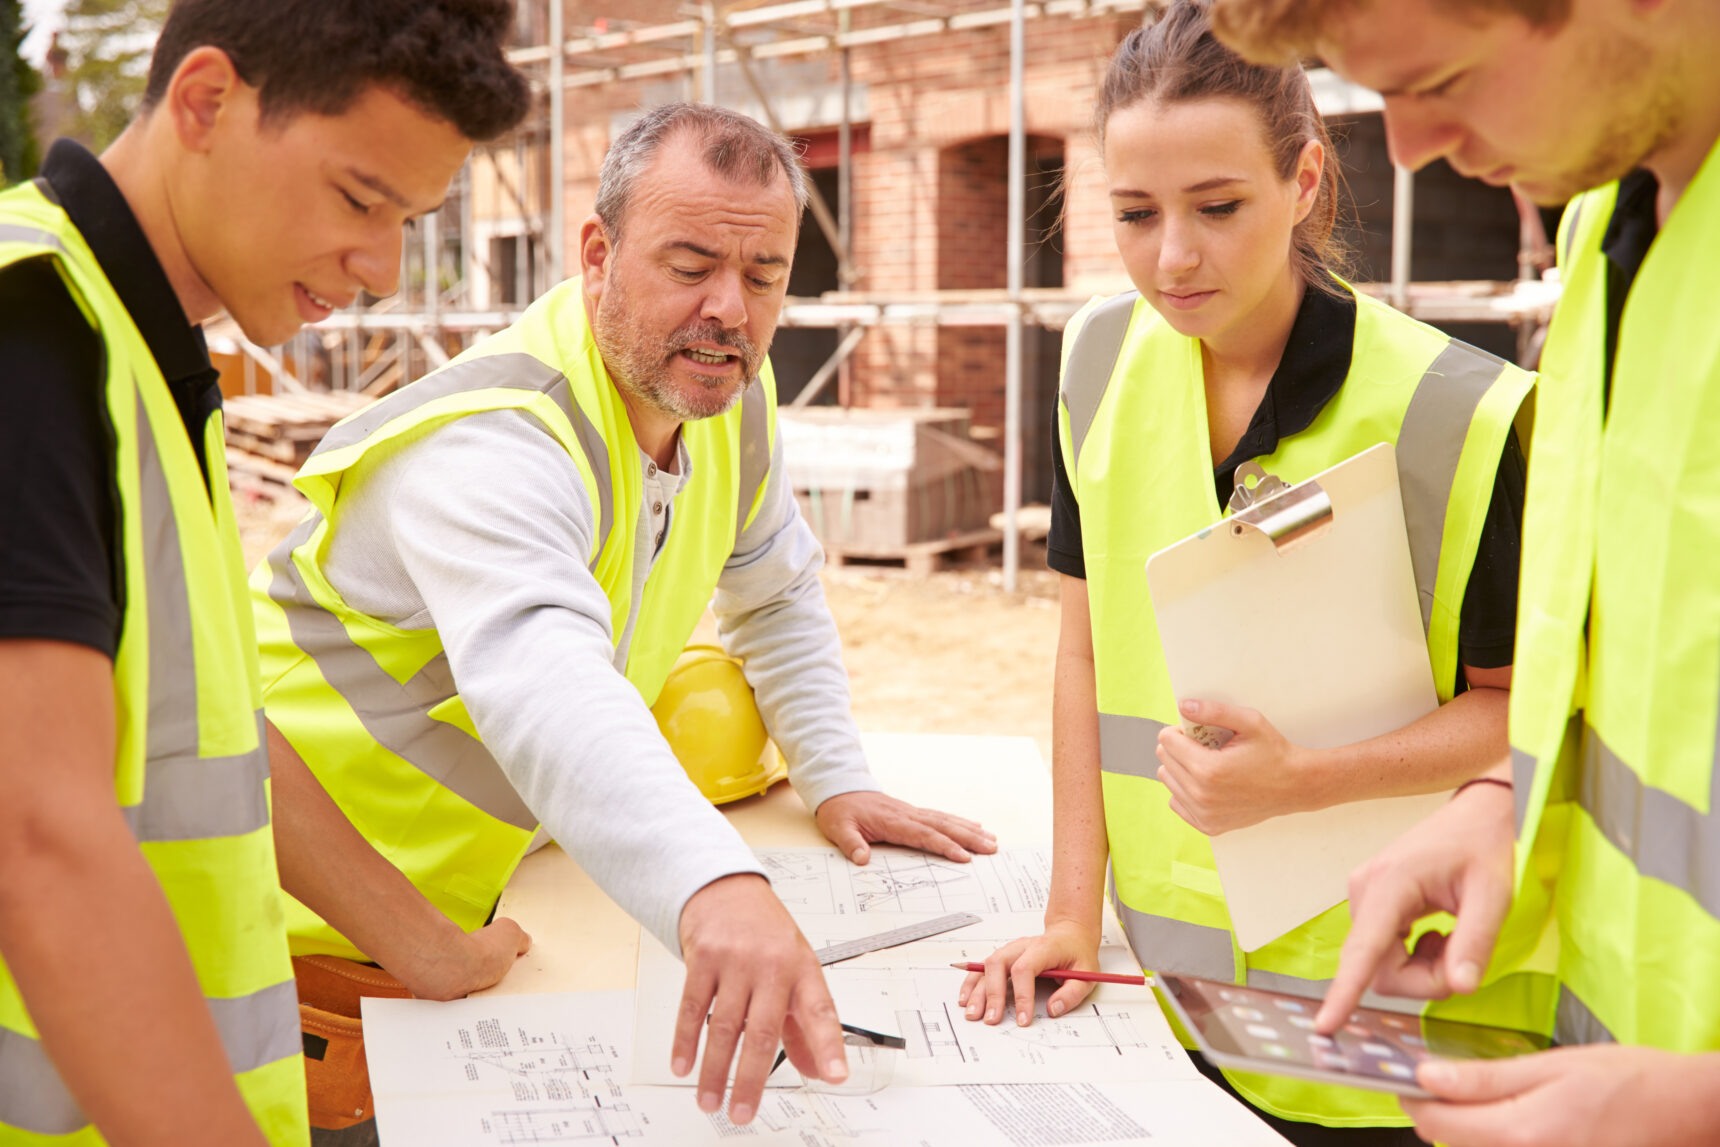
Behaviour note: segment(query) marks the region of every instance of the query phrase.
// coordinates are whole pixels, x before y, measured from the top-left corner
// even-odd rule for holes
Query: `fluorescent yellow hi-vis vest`
[[[114,432],[125,607],[113,673],[117,729],[114,783],[121,807],[170,905],[242,1094],[269,1142],[284,1146],[308,1143],[308,1120],[295,987],[288,956],[268,800],[268,760],[242,556],[228,493],[221,418],[210,418],[205,432],[208,488],[172,395],[143,338],[77,228],[37,183],[0,193],[0,268],[29,258],[49,257],[105,345],[106,407]],[[105,1142],[66,1088],[43,1048],[14,981],[0,962],[0,1143],[96,1145]]]
[[[1603,406],[1607,260],[1600,247],[1617,198],[1617,184],[1590,192],[1568,207],[1559,242],[1565,289],[1549,334],[1525,515],[1524,558],[1510,734],[1522,810],[1520,866],[1551,839],[1563,844],[1555,902],[1561,939],[1558,1037],[1565,1042],[1619,1041],[1687,1052],[1720,1050],[1720,516],[1720,265],[1720,155],[1713,151],[1656,238],[1630,290],[1617,339],[1610,406]]]
[[[506,408],[527,413],[568,452],[581,474],[597,519],[590,570],[609,598],[617,641],[628,629],[643,489],[641,451],[588,325],[578,278],[547,292],[513,326],[332,429],[295,480],[315,509],[252,575],[267,713],[358,829],[440,909],[468,932],[484,923],[539,826],[481,740],[459,694],[437,631],[400,629],[358,611],[343,600],[322,574],[335,507],[361,459],[377,460],[457,418]],[[740,534],[761,502],[774,442],[775,386],[767,363],[759,380],[730,412],[681,427],[692,473],[678,497],[674,524],[643,588],[624,673],[650,706],[695,627]],[[364,958],[349,941],[301,906],[289,905],[292,951]]]
[[[1349,925],[1348,905],[1339,905],[1256,951],[1244,952],[1235,942],[1208,838],[1171,812],[1154,753],[1159,729],[1178,720],[1143,567],[1152,554],[1223,518],[1214,492],[1199,340],[1180,335],[1132,292],[1091,305],[1071,325],[1062,387],[1061,428],[1065,466],[1078,502],[1094,645],[1102,776],[1115,908],[1142,967],[1315,996],[1324,995]],[[1287,482],[1301,481],[1381,441],[1395,444],[1413,565],[1439,699],[1449,701],[1457,679],[1460,612],[1504,445],[1534,377],[1362,295],[1358,295],[1352,359],[1346,382],[1306,431],[1285,439],[1258,463]],[[1408,1121],[1391,1096],[1284,1078],[1225,1073],[1253,1104],[1283,1117],[1334,1125],[1402,1125]],[[1495,961],[1488,988],[1442,1013],[1547,1031],[1555,992],[1547,975],[1499,973],[1518,964]],[[1513,923],[1511,960],[1527,955],[1543,931],[1546,905],[1525,905],[1539,916]]]

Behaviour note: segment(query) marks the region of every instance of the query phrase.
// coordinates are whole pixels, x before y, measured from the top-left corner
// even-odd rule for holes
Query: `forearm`
[[[1445,791],[1480,775],[1495,775],[1510,780],[1506,727],[1509,693],[1503,688],[1481,687],[1468,690],[1431,713],[1395,731],[1365,741],[1328,750],[1295,749],[1299,760],[1293,767],[1304,776],[1311,810],[1351,801]]]
[[[352,824],[280,732],[268,724],[273,798],[273,829],[282,887],[351,941],[367,955],[414,990],[452,957],[465,934],[413,886],[409,879],[374,848]]]
[[[791,782],[805,803],[814,810],[827,799],[848,792],[881,790],[867,768],[852,715],[847,675],[841,656],[840,640],[818,577],[823,552],[780,478],[782,467],[778,456],[760,514],[740,540],[719,581],[714,603],[720,639],[728,652],[742,660],[766,726],[789,762]]]
[[[111,661],[91,649],[52,641],[0,640],[0,874],[0,951],[51,1062],[80,1108],[110,1142],[132,1144],[262,1144],[262,1139],[233,1081],[228,1060],[167,898],[120,811],[114,783],[116,724]]]
[[[1099,754],[1099,730],[1093,660],[1089,654],[1059,649],[1055,671],[1053,709],[1053,828],[1054,862],[1045,923],[1070,922],[1097,935],[1101,930],[1108,845]]]
[[[46,1050],[70,1093],[109,1142],[133,1144],[260,1144],[264,1143],[233,1081],[228,1060],[165,896],[114,805],[111,812],[83,816],[62,835],[39,834],[40,846],[8,858],[0,898],[0,948]]]

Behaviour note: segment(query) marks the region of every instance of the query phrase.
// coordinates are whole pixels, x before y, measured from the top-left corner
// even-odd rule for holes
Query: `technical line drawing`
[[[974,857],[970,863],[960,864],[901,848],[882,846],[874,848],[867,866],[854,865],[834,849],[762,849],[755,852],[777,895],[800,921],[825,916],[848,917],[874,913],[943,915],[961,910],[987,917],[1005,913],[1042,913],[1048,896],[1050,861],[1044,849],[1021,848]]]
[[[948,1058],[952,1056],[965,1063],[968,1057],[962,1046],[956,1025],[958,1021],[952,1016],[946,1003],[939,1011],[930,1012],[921,1009],[899,1010],[895,1014],[903,1036],[907,1042],[905,1053],[909,1059]]]
[[[503,1145],[549,1143],[620,1143],[626,1139],[640,1139],[646,1136],[645,1121],[625,1105],[605,1106],[595,1099],[591,1106],[521,1109],[494,1112],[481,1122],[494,1143]]]
[[[1047,1018],[1041,1009],[1030,1027],[1004,1028],[1004,1034],[1013,1040],[1046,1048],[1110,1048],[1120,1055],[1125,1054],[1125,1049],[1152,1049],[1154,1042],[1142,1036],[1136,1027],[1129,1009],[1093,1003],[1058,1019]]]

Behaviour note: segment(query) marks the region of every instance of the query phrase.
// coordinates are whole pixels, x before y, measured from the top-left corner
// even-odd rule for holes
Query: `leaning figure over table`
[[[1252,66],[1213,39],[1207,2],[1178,0],[1154,26],[1132,32],[1110,62],[1096,113],[1119,253],[1138,292],[1093,302],[1070,323],[1059,406],[1049,564],[1064,576],[1054,715],[1055,866],[1044,934],[999,948],[961,989],[968,1019],[1001,1022],[1013,986],[1015,1023],[1032,1022],[1035,975],[1049,968],[1097,969],[1108,860],[1122,929],[1142,967],[1318,997],[1335,970],[1350,918],[1342,903],[1250,952],[1238,945],[1208,838],[1275,817],[1364,799],[1440,792],[1471,781],[1504,755],[1525,465],[1512,425],[1534,377],[1356,291],[1336,275],[1337,162],[1302,69]],[[1386,735],[1325,751],[1295,746],[1255,710],[1173,695],[1143,567],[1150,555],[1222,520],[1240,465],[1252,461],[1288,482],[1302,481],[1384,441],[1394,444],[1439,709]],[[1218,1069],[1195,1053],[1196,1064],[1297,1144],[1410,1144],[1417,1140],[1390,1094]],[[1552,1023],[1552,981],[1503,961],[1462,1015],[1501,1026],[1546,1031]],[[1182,719],[1235,732],[1223,748],[1204,747],[1178,727]],[[1092,986],[1070,980],[1048,999],[1053,1017],[1076,1007]],[[1532,921],[1514,939],[1531,943],[1539,932]]]
[[[678,1075],[690,1071],[708,1011],[709,1037],[697,1094],[701,1108],[716,1111],[740,1044],[729,1118],[751,1120],[779,1040],[805,1075],[840,1079],[847,1071],[837,1018],[814,955],[737,833],[687,778],[650,712],[708,603],[726,652],[741,662],[765,724],[787,757],[790,780],[828,838],[859,864],[874,841],[911,845],[960,861],[997,847],[980,825],[887,797],[869,774],[852,716],[837,634],[817,576],[822,550],[798,511],[782,463],[768,350],[783,304],[808,184],[790,143],[748,118],[722,108],[677,103],[652,110],[616,139],[602,165],[596,210],[579,229],[580,276],[551,289],[513,326],[333,429],[295,480],[315,509],[252,576],[267,709],[278,758],[303,762],[375,851],[354,859],[393,900],[426,901],[468,933],[483,928],[520,859],[553,838],[624,908],[687,963],[687,981],[672,1054]],[[288,908],[294,954],[366,959],[336,928],[295,903]],[[284,787],[276,801],[318,794]]]
[[[1470,992],[1491,958],[1508,908],[1552,889],[1560,985],[1555,1050],[1509,1060],[1424,1064],[1417,1081],[1437,1098],[1405,1102],[1424,1138],[1458,1147],[1648,1147],[1720,1142],[1720,579],[1720,451],[1720,273],[1720,4],[1698,0],[1220,0],[1220,24],[1240,50],[1270,58],[1319,54],[1344,76],[1381,92],[1393,159],[1413,169],[1443,158],[1459,173],[1512,187],[1544,206],[1568,202],[1556,234],[1562,293],[1544,344],[1526,504],[1517,681],[1509,713],[1510,757],[1491,784],[1466,792],[1351,876],[1354,925],[1319,1025],[1334,1030],[1367,986],[1409,996]],[[1439,911],[1456,917],[1448,942],[1406,945],[1422,918]]]

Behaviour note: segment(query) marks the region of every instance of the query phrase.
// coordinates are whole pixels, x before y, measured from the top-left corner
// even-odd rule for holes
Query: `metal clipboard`
[[[1338,747],[1397,730],[1438,707],[1417,597],[1392,445],[1378,444],[1300,484],[1288,485],[1254,468],[1239,470],[1234,515],[1149,557],[1145,568],[1174,696],[1255,707],[1293,743],[1313,748]],[[1255,950],[1346,899],[1348,874],[1442,804],[1447,793],[1359,801],[1280,817],[1211,838],[1234,933],[1243,950]]]

